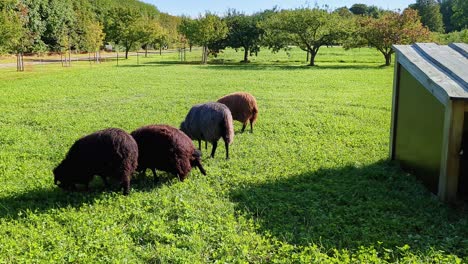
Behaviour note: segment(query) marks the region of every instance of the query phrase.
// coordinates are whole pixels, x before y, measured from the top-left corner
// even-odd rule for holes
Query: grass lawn
[[[468,262],[468,212],[441,203],[412,177],[387,160],[388,153],[393,67],[382,67],[384,57],[374,50],[364,49],[350,51],[324,47],[316,58],[317,67],[305,67],[305,54],[297,50],[273,54],[264,49],[247,64],[241,64],[242,52],[226,51],[208,65],[198,64],[202,51],[187,53],[188,63],[177,63],[177,53],[139,58],[139,66],[134,57],[125,61],[96,64],[76,63],[69,69],[49,64],[31,67],[18,74],[14,68],[0,70],[0,263],[201,263],[210,262],[233,263],[352,263],[419,262],[447,263]],[[185,182],[179,182],[170,175],[159,171],[160,183],[154,186],[151,172],[133,184],[131,193],[127,198],[119,192],[103,191],[99,179],[92,183],[95,191],[88,193],[67,193],[54,186],[52,170],[62,159],[75,140],[91,132],[108,127],[121,127],[129,132],[143,125],[164,123],[178,127],[192,105],[214,100],[228,93],[243,90],[256,96],[259,107],[259,117],[253,133],[240,133],[241,123],[235,122],[236,133],[228,162],[224,158],[224,147],[221,143],[213,160],[203,148],[203,162],[207,176],[194,169]]]

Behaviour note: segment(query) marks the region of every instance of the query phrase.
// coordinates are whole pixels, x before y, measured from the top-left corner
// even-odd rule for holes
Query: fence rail
[[[120,59],[124,57],[125,52],[109,52],[87,53],[70,53],[50,52],[45,53],[20,53],[16,55],[16,63],[11,60],[13,62],[0,62],[0,68],[12,68],[16,67],[18,71],[24,71],[25,65],[28,66],[51,64],[62,64],[63,67],[68,67],[72,65],[72,62],[84,62],[88,61],[91,63],[98,63],[106,61],[115,60],[118,64]],[[171,53],[179,53],[179,57],[183,56],[185,60],[185,54],[184,49],[168,49],[166,50],[155,50],[147,51],[129,52],[128,56],[137,57],[137,64],[139,64],[139,56],[152,55],[159,55]]]

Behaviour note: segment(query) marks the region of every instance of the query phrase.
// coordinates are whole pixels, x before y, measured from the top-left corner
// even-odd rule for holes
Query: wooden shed
[[[415,175],[434,193],[443,201],[451,201],[468,198],[468,44],[459,43],[443,46],[432,43],[419,43],[412,45],[393,45],[396,54],[390,140],[390,159],[399,161],[403,169]]]

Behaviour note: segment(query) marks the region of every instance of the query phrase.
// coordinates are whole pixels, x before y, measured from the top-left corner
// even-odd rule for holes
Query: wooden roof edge
[[[466,80],[463,79],[467,76],[459,76],[465,74],[465,72],[460,72],[460,67],[463,67],[462,62],[457,65],[453,65],[452,62],[461,59],[459,58],[465,56],[458,50],[464,51],[463,47],[459,46],[459,50],[454,49],[450,46],[444,46],[438,45],[434,43],[415,43],[412,47],[418,52],[423,55],[424,58],[429,61],[442,70],[442,72],[448,75],[459,83],[461,89],[468,89],[468,84]],[[446,57],[441,57],[439,51],[444,50]]]
[[[396,54],[398,62],[407,70],[432,94],[444,105],[448,104],[449,100],[457,100],[468,101],[468,95],[467,97],[461,84],[454,80],[430,61],[429,61],[415,49],[413,45],[391,45]],[[411,55],[411,59],[407,57]]]
[[[458,52],[463,56],[468,59],[468,44],[464,43],[450,43],[448,46],[452,48],[454,50]]]
[[[426,74],[421,68],[420,70],[420,65],[418,65],[413,61],[408,58],[401,50],[410,47],[407,45],[392,45],[393,49],[394,49],[397,56],[397,63],[399,63],[409,72],[432,94],[444,105],[447,105],[450,99],[449,94]]]

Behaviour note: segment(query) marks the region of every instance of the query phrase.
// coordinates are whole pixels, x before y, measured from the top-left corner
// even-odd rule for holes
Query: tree
[[[419,14],[421,17],[421,21],[423,25],[428,27],[430,31],[437,32],[444,32],[442,17],[440,10],[440,5],[434,0],[416,0],[416,3],[408,6],[413,9],[418,10]]]
[[[381,16],[381,14],[385,11],[380,9],[377,6],[373,5],[370,6],[369,5],[366,11],[366,13],[369,17],[370,16],[374,18],[377,18]]]
[[[184,35],[187,40],[192,44],[196,44],[203,47],[202,56],[202,63],[206,65],[209,52],[211,46],[211,52],[215,54],[219,52],[220,44],[219,46],[220,41],[223,41],[227,34],[228,30],[226,23],[217,16],[210,13],[206,13],[203,17],[199,17],[199,18],[195,20],[183,19],[179,27],[179,32]]]
[[[179,17],[170,15],[163,13],[162,12],[159,16],[159,21],[160,25],[164,28],[165,34],[161,40],[159,41],[163,45],[168,47],[177,43],[178,43],[179,39],[179,35],[178,28],[180,24],[182,19]]]
[[[0,54],[4,53],[17,52],[19,47],[21,46],[21,39],[24,33],[21,21],[19,16],[15,11],[9,10],[4,9],[0,11]]]
[[[137,47],[138,42],[144,38],[145,34],[145,30],[146,20],[139,15],[137,11],[129,8],[121,8],[119,7],[112,10],[107,21],[106,30],[106,37],[107,41],[116,43],[124,47],[125,51],[125,58],[128,59],[128,55],[129,51]]]
[[[460,30],[467,29],[468,27],[468,1],[464,0],[453,0],[453,7],[452,5],[453,14],[451,20],[456,30]]]
[[[222,19],[215,15],[214,14],[206,13],[204,17],[200,17],[197,21],[197,30],[196,35],[197,43],[203,47],[202,63],[206,64],[207,62],[209,51],[209,46],[214,44],[220,41],[225,38],[228,32],[228,29],[225,22],[221,20]]]
[[[335,13],[329,13],[324,10],[316,8],[312,9],[306,8],[291,10],[283,10],[273,15],[267,19],[262,24],[265,30],[265,40],[268,46],[275,51],[282,49],[286,49],[291,45],[295,45],[310,54],[310,66],[315,66],[315,58],[321,46],[334,44],[344,39],[347,34],[348,28],[348,20],[341,17]]]
[[[451,21],[453,13],[452,6],[453,8],[453,0],[443,0],[441,1],[440,2],[440,10],[442,17],[443,25],[444,23],[445,32],[452,32],[454,29],[454,27]]]
[[[85,25],[83,34],[81,35],[80,42],[79,40],[80,47],[88,52],[95,52],[96,58],[97,61],[99,58],[99,51],[101,46],[102,46],[105,35],[103,31],[103,27],[99,22],[95,21],[88,21]]]
[[[166,38],[167,33],[166,32],[159,23],[156,19],[148,19],[142,28],[142,38],[138,41],[142,43],[145,50],[145,57],[147,54],[148,46],[155,43],[159,44],[160,50]]]
[[[353,14],[346,6],[342,7],[341,7],[334,10],[333,12],[336,13],[342,17],[346,18],[350,18]]]
[[[358,25],[357,38],[366,40],[366,44],[374,47],[384,55],[385,59],[385,65],[389,66],[391,63],[391,56],[394,52],[391,45],[398,44],[409,44],[421,41],[427,41],[430,37],[430,33],[428,29],[421,24],[417,11],[413,9],[406,9],[401,15],[395,12],[389,13],[385,13],[382,17],[378,18],[364,17],[358,20]],[[354,44],[350,43],[344,48],[349,48],[361,46],[363,42]]]
[[[357,15],[366,15],[367,13],[368,8],[367,5],[357,3],[359,4],[353,4],[349,10],[354,14]]]
[[[182,35],[184,36],[182,42],[187,42],[191,52],[192,48],[192,47],[196,40],[197,29],[197,25],[196,21],[188,17],[183,17],[181,22],[178,27],[178,32]]]
[[[247,64],[249,54],[255,53],[260,50],[260,39],[264,32],[264,30],[259,27],[260,15],[246,15],[238,12],[234,10],[230,10],[225,18],[226,23],[229,30],[227,36],[226,45],[231,47],[235,49],[242,48],[244,49],[244,57],[243,62]]]

